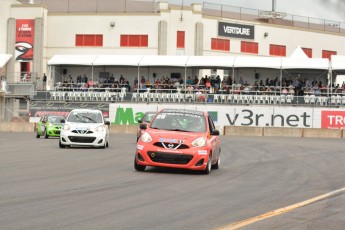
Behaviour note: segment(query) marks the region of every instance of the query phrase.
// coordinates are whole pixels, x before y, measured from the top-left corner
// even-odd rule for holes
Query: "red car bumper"
[[[137,164],[145,166],[170,167],[168,168],[178,168],[194,170],[203,170],[206,168],[209,157],[210,150],[207,146],[203,147],[193,147],[186,149],[170,149],[157,147],[150,144],[144,143],[139,141],[137,145],[137,149],[136,154]]]

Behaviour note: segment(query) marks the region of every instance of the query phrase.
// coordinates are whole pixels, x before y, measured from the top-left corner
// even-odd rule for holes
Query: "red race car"
[[[206,112],[200,111],[171,109],[162,109],[149,124],[141,124],[140,128],[144,131],[138,141],[137,146],[134,163],[134,168],[139,171],[144,171],[147,166],[152,166],[178,168],[197,170],[201,171],[206,174],[210,174],[211,168],[218,169],[220,164],[220,154],[221,150],[220,145],[219,132],[215,127],[211,118]]]

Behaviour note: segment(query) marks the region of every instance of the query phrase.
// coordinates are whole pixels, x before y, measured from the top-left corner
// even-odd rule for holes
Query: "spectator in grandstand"
[[[200,102],[205,102],[206,97],[205,96],[200,90],[199,88],[198,91],[196,93],[196,99]]]
[[[46,90],[46,85],[47,77],[45,73],[44,73],[42,78],[43,90]]]
[[[187,85],[192,85],[193,83],[193,81],[189,75],[186,82]]]
[[[288,93],[288,89],[287,91],[286,87],[284,87],[281,92],[282,95],[287,95]]]

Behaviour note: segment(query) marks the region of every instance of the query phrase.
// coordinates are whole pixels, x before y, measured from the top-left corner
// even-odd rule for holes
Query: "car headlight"
[[[95,131],[98,132],[104,132],[105,130],[104,126],[102,125],[97,127],[96,127]]]
[[[153,141],[152,140],[151,135],[150,137],[149,133],[145,132],[141,135],[140,140],[146,143]]]
[[[192,142],[192,145],[196,147],[199,147],[206,146],[206,139],[205,137],[201,137],[199,138],[198,138]]]
[[[66,124],[63,126],[63,130],[67,131],[70,130],[70,126]]]

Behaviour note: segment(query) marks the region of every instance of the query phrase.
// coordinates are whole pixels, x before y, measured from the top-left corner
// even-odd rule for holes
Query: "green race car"
[[[36,125],[35,129],[36,131],[36,138],[40,138],[40,136],[45,136],[45,138],[49,138],[49,136],[55,137],[59,137],[60,135],[60,131],[62,127],[62,126],[61,120],[66,118],[65,117],[57,115],[44,115]]]

